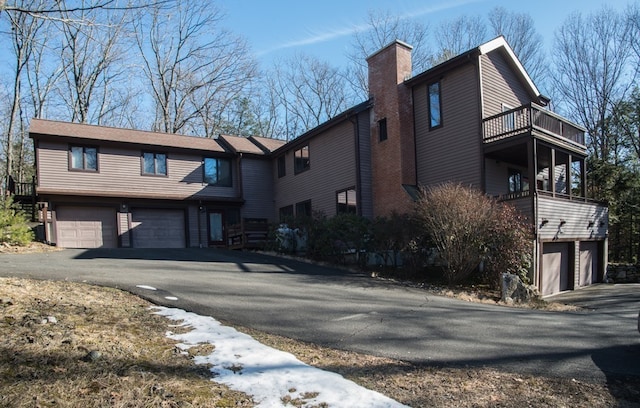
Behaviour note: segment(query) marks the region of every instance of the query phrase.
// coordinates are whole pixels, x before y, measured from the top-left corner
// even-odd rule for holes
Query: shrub
[[[532,240],[529,227],[523,217],[514,209],[484,195],[481,191],[458,184],[447,183],[430,188],[422,188],[416,207],[416,218],[432,240],[441,257],[446,264],[445,275],[450,284],[457,283],[469,277],[484,260],[484,278],[493,285],[498,285],[501,272],[512,272],[526,280],[526,275],[530,265]]]
[[[22,212],[15,208],[11,197],[0,197],[0,243],[7,243],[13,245],[25,246],[31,242],[34,238],[33,232],[29,226],[27,217]]]
[[[532,226],[523,215],[514,208],[504,203],[497,203],[487,235],[487,249],[484,261],[484,280],[496,289],[501,287],[501,274],[506,272],[517,275],[525,283],[529,283],[528,274],[532,262],[533,248],[533,235]]]

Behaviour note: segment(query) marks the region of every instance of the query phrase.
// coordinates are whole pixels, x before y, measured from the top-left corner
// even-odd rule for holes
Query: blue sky
[[[449,20],[465,14],[472,16],[480,15],[486,18],[489,10],[496,6],[501,6],[508,10],[528,13],[534,20],[537,30],[544,36],[545,50],[549,50],[553,42],[553,33],[572,12],[579,11],[585,14],[597,12],[604,4],[621,11],[632,1],[628,0],[543,0],[534,1],[490,0],[334,0],[309,1],[277,0],[218,0],[226,15],[226,23],[231,30],[246,37],[254,52],[262,63],[269,64],[276,58],[303,51],[338,66],[346,63],[345,55],[354,32],[363,29],[368,10],[381,10],[390,11],[402,17],[416,17],[434,28],[443,20]]]

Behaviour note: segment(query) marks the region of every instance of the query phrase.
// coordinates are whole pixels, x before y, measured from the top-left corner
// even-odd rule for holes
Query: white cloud
[[[370,26],[365,23],[360,24],[353,24],[346,27],[324,28],[321,30],[314,30],[307,37],[286,42],[261,51],[257,55],[265,55],[280,50],[306,46],[325,42],[352,35],[367,30]],[[398,18],[402,20],[405,19],[416,18],[435,13],[463,6],[472,3],[478,2],[483,0],[461,0],[450,2],[444,2],[435,6],[423,7],[400,14]]]

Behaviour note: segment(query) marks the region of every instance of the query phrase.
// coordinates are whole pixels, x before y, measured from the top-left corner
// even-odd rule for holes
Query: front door
[[[224,245],[225,241],[224,212],[220,210],[210,210],[208,213],[209,245]]]

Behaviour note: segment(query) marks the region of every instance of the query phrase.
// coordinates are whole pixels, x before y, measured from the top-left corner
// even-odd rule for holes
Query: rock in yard
[[[82,360],[86,362],[95,362],[101,359],[103,357],[102,356],[101,352],[96,350],[92,350],[83,357]]]
[[[516,275],[508,273],[502,273],[502,301],[508,304],[519,303],[524,303],[532,301],[537,295],[535,288],[529,285],[525,285],[520,278]]]

